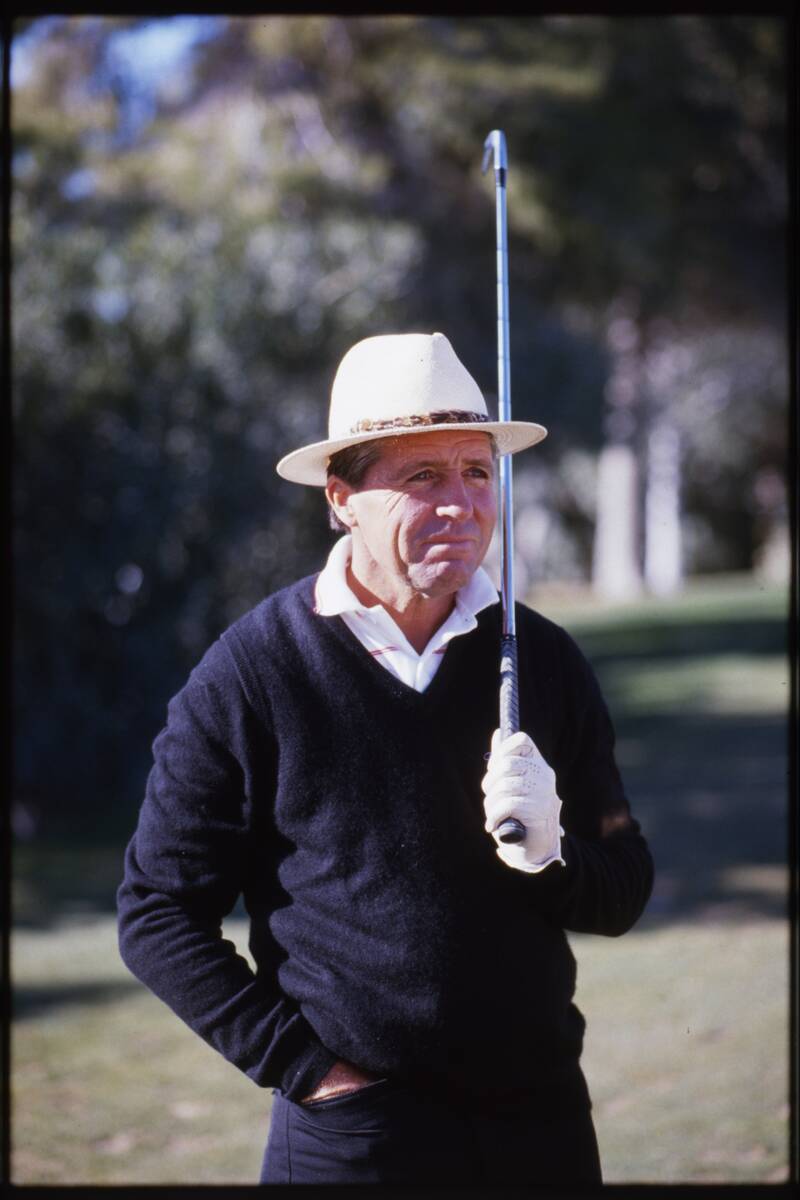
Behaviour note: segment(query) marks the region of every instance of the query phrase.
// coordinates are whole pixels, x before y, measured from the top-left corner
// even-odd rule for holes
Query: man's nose
[[[437,511],[440,515],[458,519],[471,515],[473,507],[472,500],[468,489],[463,479],[459,478],[449,480],[443,485],[441,494],[437,504]]]

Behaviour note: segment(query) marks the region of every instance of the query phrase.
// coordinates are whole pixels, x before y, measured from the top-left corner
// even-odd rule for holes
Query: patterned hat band
[[[350,430],[352,435],[377,430],[437,425],[441,424],[488,423],[490,419],[489,415],[469,410],[442,410],[423,414],[417,414],[385,420],[374,420],[367,418],[359,420]]]

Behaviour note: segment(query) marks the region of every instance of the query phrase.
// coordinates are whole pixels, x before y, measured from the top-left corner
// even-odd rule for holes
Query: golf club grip
[[[501,639],[500,696],[500,730],[503,741],[519,730],[518,677],[517,662],[517,644],[516,637],[512,635],[503,635]],[[501,842],[508,844],[517,844],[526,838],[526,829],[520,821],[514,818],[508,818],[502,822],[495,832]]]

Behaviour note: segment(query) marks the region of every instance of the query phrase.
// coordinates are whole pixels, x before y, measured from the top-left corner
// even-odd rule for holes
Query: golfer
[[[118,896],[121,954],[131,971],[225,1058],[274,1095],[261,1183],[532,1185],[601,1182],[588,1090],[579,1065],[585,1021],[573,1003],[576,968],[564,930],[615,936],[626,932],[643,912],[652,884],[652,859],[627,802],[614,759],[612,726],[592,671],[573,641],[556,623],[517,605],[520,732],[503,740],[497,728],[501,622],[499,596],[481,566],[496,522],[496,456],[523,450],[546,434],[536,423],[490,421],[480,390],[442,333],[377,336],[358,343],[343,357],[332,388],[329,440],[295,450],[277,465],[283,478],[324,490],[332,519],[342,532],[322,570],[266,598],[213,643],[169,706]],[[249,916],[253,970],[220,929],[241,894]],[[509,816],[523,823],[525,840],[506,845],[494,831]]]

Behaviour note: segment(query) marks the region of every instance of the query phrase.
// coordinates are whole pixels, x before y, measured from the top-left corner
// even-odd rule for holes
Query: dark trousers
[[[529,1106],[516,1104],[478,1110],[457,1105],[386,1079],[344,1096],[303,1105],[286,1100],[279,1091],[274,1094],[271,1124],[260,1180],[261,1184],[343,1184],[347,1183],[461,1185],[523,1184],[529,1186],[561,1184],[601,1184],[601,1173],[597,1143],[589,1109],[582,1104],[574,1114],[543,1117]]]

